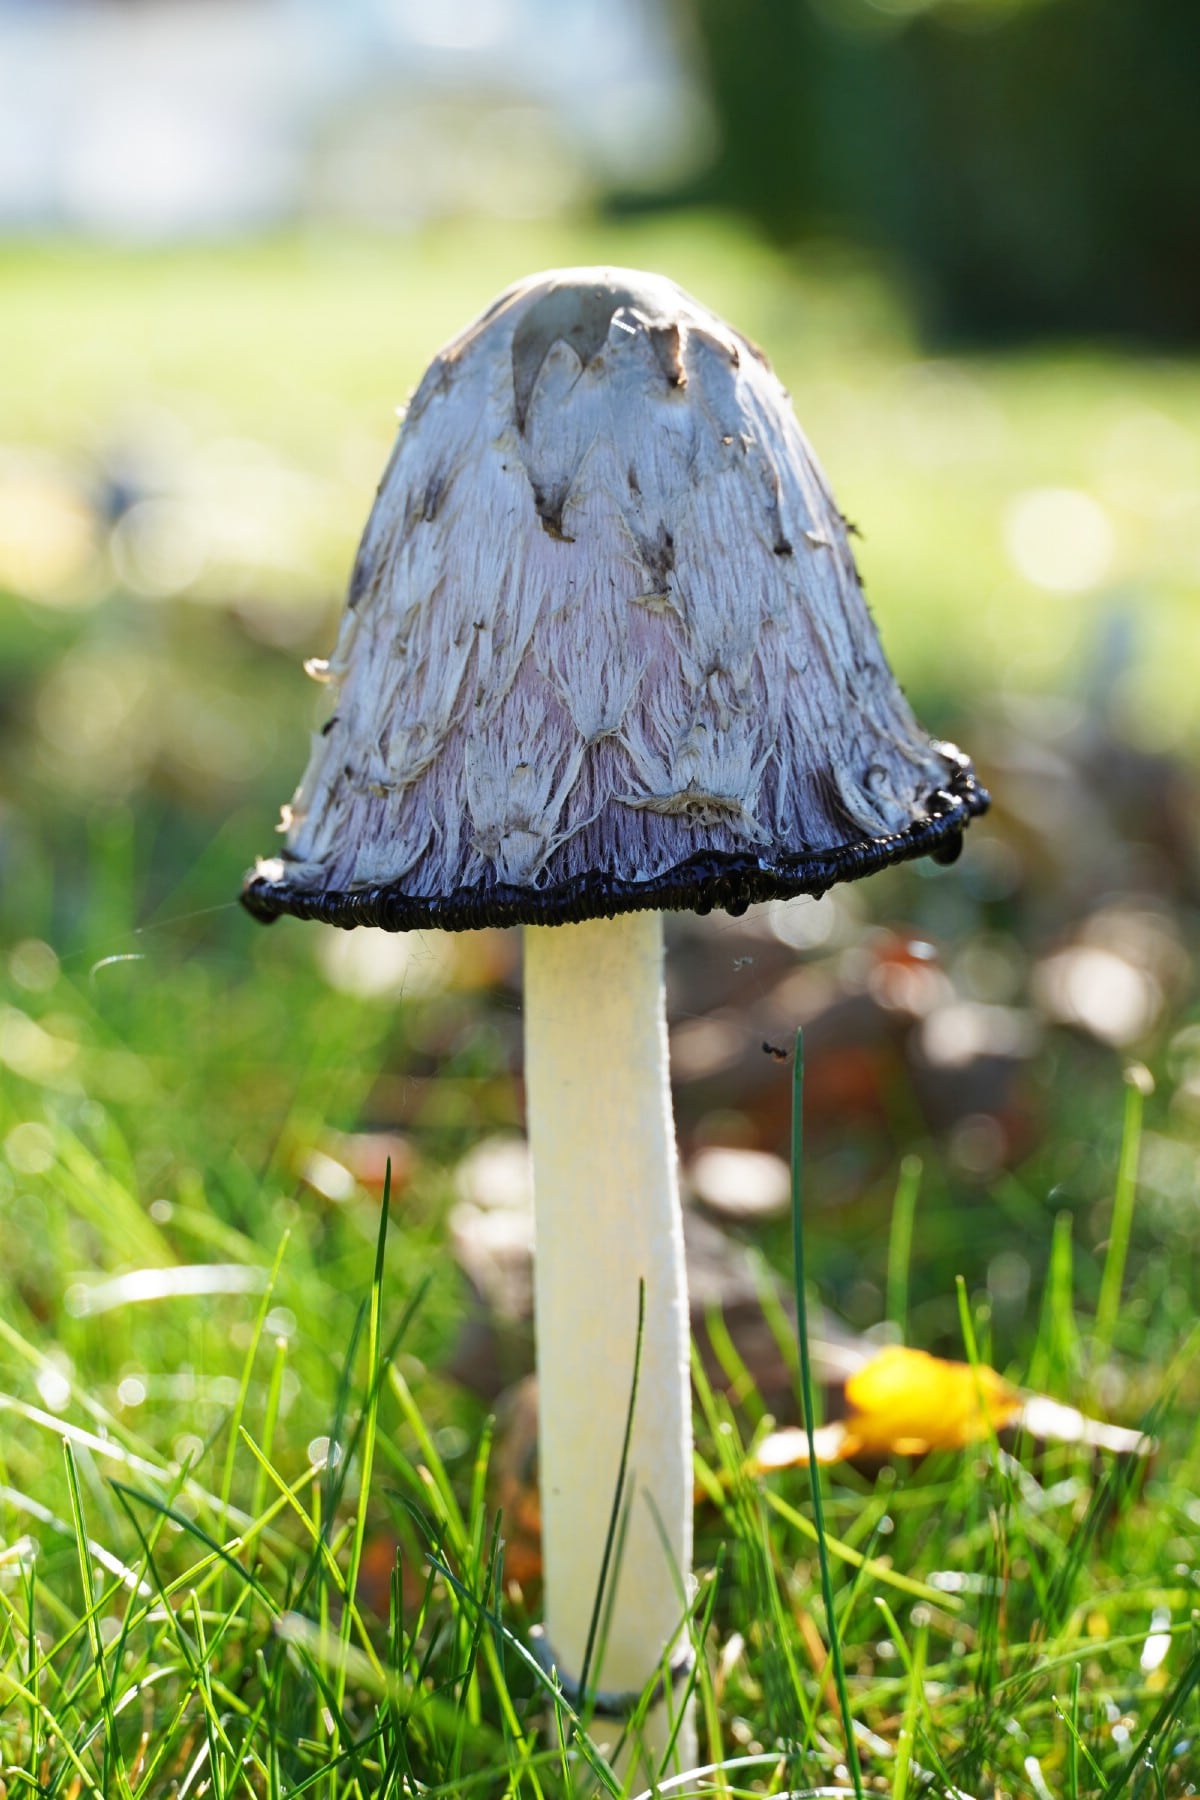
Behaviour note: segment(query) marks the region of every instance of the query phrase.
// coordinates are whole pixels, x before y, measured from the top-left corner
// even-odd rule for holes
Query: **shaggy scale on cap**
[[[243,901],[262,920],[282,913],[394,929],[562,922],[647,908],[742,909],[752,901],[810,893],[924,852],[951,861],[968,820],[988,804],[965,756],[921,732],[883,657],[837,508],[781,385],[757,349],[668,280],[634,271],[597,268],[540,274],[513,287],[435,358],[411,401],[359,550],[338,645],[325,667],[335,701],[284,821],[285,849],[248,876]]]

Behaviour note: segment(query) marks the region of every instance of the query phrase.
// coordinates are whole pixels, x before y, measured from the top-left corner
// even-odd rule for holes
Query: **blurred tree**
[[[1135,334],[1162,341],[1195,341],[1200,334],[1200,9],[1197,0],[887,0],[679,0],[691,9],[723,138],[707,172],[670,198],[724,203],[753,216],[777,241],[794,242],[820,234],[851,235],[895,256],[909,273],[934,333],[972,337],[1074,331]]]

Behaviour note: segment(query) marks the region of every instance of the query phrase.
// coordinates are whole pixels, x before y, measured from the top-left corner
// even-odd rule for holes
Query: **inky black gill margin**
[[[716,909],[740,916],[751,903],[808,895],[820,897],[837,882],[859,879],[884,867],[928,855],[942,864],[955,861],[962,848],[962,835],[971,818],[986,812],[991,798],[956,745],[937,744],[950,769],[946,785],[927,799],[924,814],[902,831],[821,851],[765,856],[741,853],[701,852],[648,881],[632,881],[598,870],[543,888],[523,888],[496,882],[478,883],[443,896],[429,897],[406,894],[398,881],[339,891],[300,888],[284,878],[273,882],[252,871],[242,887],[241,902],[260,922],[268,923],[284,913],[345,928],[372,926],[387,930],[438,929],[454,931],[523,924],[554,925],[642,910],[688,910],[703,914]]]

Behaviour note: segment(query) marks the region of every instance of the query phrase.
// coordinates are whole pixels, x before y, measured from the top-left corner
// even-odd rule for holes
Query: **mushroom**
[[[589,1700],[616,1712],[658,1680],[643,1746],[648,1765],[663,1751],[688,1657],[692,1492],[688,1318],[663,998],[663,910],[742,912],[753,901],[808,894],[922,853],[953,861],[965,826],[988,802],[964,754],[922,733],[888,668],[864,600],[842,518],[778,380],[756,347],[665,278],[625,269],[587,268],[539,274],[513,286],[435,357],[411,400],[360,547],[328,677],[336,699],[284,821],[285,847],[248,876],[243,901],[263,921],[285,912],[350,928],[524,926],[526,1080],[536,1199],[535,1293],[545,1585],[545,1652],[569,1690],[584,1674],[633,1381],[640,1283],[646,1307],[619,1561],[604,1598],[608,1626],[586,1669]],[[685,1725],[673,1759],[686,1764],[692,1745]]]

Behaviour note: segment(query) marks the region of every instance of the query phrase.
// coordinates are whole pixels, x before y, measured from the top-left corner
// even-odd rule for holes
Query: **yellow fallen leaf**
[[[859,1457],[878,1461],[894,1455],[923,1455],[934,1449],[960,1449],[1023,1417],[1023,1398],[991,1368],[944,1361],[925,1352],[888,1345],[846,1378],[843,1390],[847,1415],[816,1430],[816,1462],[826,1465]],[[793,1426],[771,1432],[756,1446],[751,1465],[760,1475],[808,1463],[807,1435],[803,1427]]]
[[[992,1368],[945,1361],[922,1351],[894,1345],[885,1347],[846,1380],[846,1455],[923,1454],[933,1449],[960,1449],[1010,1422],[1021,1409],[1020,1395]]]
[[[1041,1444],[1069,1444],[1147,1460],[1157,1449],[1157,1441],[1139,1431],[1100,1422],[1044,1395],[1018,1393],[992,1369],[942,1361],[924,1352],[894,1346],[885,1348],[844,1379],[842,1391],[847,1414],[816,1431],[816,1461],[824,1465],[859,1457],[876,1462],[893,1455],[922,1455],[935,1448],[961,1449],[985,1436],[988,1429],[1017,1428]],[[809,1461],[807,1435],[802,1427],[790,1426],[771,1432],[757,1444],[750,1463],[760,1475],[804,1465]]]

